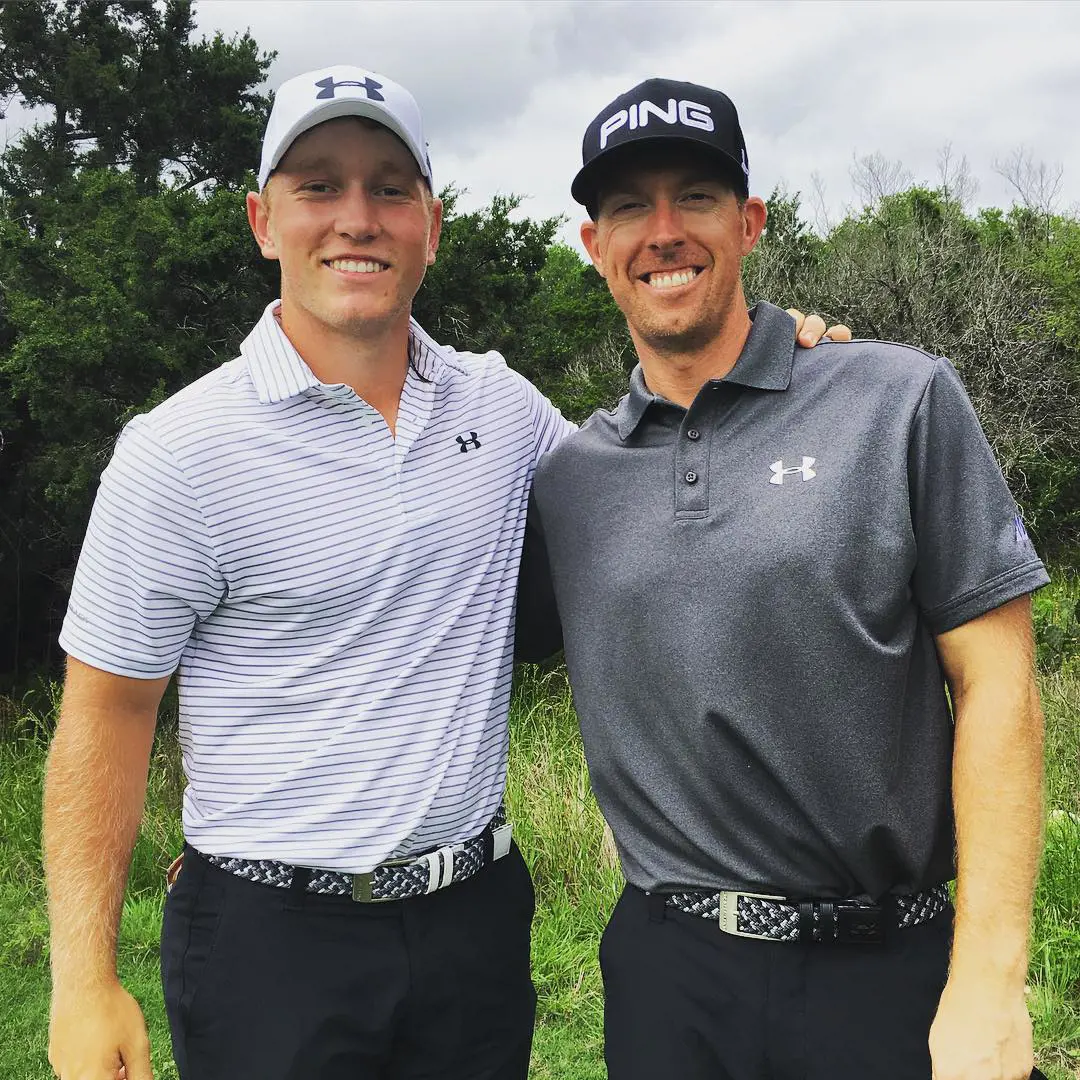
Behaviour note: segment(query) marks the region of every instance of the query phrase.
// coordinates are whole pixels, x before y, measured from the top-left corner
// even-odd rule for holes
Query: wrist
[[[1026,951],[1018,954],[1014,952],[965,956],[958,950],[954,950],[953,958],[949,968],[948,985],[954,989],[962,989],[965,994],[973,994],[980,997],[1004,997],[1024,994],[1027,978],[1028,968]]]
[[[112,968],[71,970],[60,973],[54,968],[52,982],[52,1000],[54,1008],[64,1008],[70,1003],[80,1006],[84,1005],[89,999],[108,996],[121,986],[116,969]]]

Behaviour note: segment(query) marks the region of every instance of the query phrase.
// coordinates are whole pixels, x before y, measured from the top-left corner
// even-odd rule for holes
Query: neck
[[[647,387],[651,392],[686,408],[690,406],[706,382],[726,376],[735,365],[753,325],[741,296],[715,337],[698,347],[675,346],[666,349],[662,342],[644,340],[630,329]]]
[[[369,324],[362,335],[350,329],[330,326],[318,320],[283,297],[279,313],[282,328],[292,344],[316,377],[325,384],[345,384],[381,414],[393,434],[408,365],[409,312],[385,324]]]

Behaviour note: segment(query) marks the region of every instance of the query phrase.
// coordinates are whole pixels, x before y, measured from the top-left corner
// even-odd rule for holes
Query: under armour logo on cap
[[[414,158],[421,174],[431,189],[432,174],[419,106],[408,90],[381,74],[351,65],[337,65],[304,73],[286,81],[277,89],[264,136],[258,180],[261,192],[293,142],[310,129],[324,122],[350,116],[366,118],[386,128],[401,140]]]
[[[369,77],[362,81],[344,80],[335,82],[332,75],[318,81],[314,85],[321,90],[316,96],[316,100],[333,99],[337,88],[350,86],[363,89],[369,100],[384,102],[385,98],[380,92],[384,85]]]
[[[817,475],[812,467],[817,459],[807,456],[803,456],[801,466],[784,468],[782,459],[771,464],[772,475],[769,481],[771,484],[782,485],[784,476],[800,474],[804,482],[813,478]]]

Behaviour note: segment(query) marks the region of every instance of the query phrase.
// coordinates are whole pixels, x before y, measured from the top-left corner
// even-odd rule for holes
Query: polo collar
[[[314,374],[289,340],[275,315],[281,303],[275,299],[266,309],[240,347],[240,353],[246,359],[259,402],[263,404],[276,404],[324,385]],[[429,336],[414,319],[410,319],[409,346],[410,367],[424,382],[437,383],[446,369],[445,357],[442,347]]]
[[[766,302],[760,302],[748,311],[753,325],[734,367],[722,378],[711,382],[731,383],[763,390],[782,391],[790,386],[795,344],[795,323],[786,312]],[[663,399],[648,389],[639,363],[631,373],[628,394],[621,399],[616,411],[617,424],[620,438],[626,440],[636,428],[650,405]]]

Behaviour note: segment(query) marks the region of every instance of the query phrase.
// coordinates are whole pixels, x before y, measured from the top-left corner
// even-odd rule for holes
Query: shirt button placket
[[[703,439],[700,427],[692,426],[693,420],[688,416],[678,438],[676,456],[676,481],[675,502],[676,516],[683,514],[700,515],[708,510],[709,496],[707,480],[707,465],[708,439]]]

